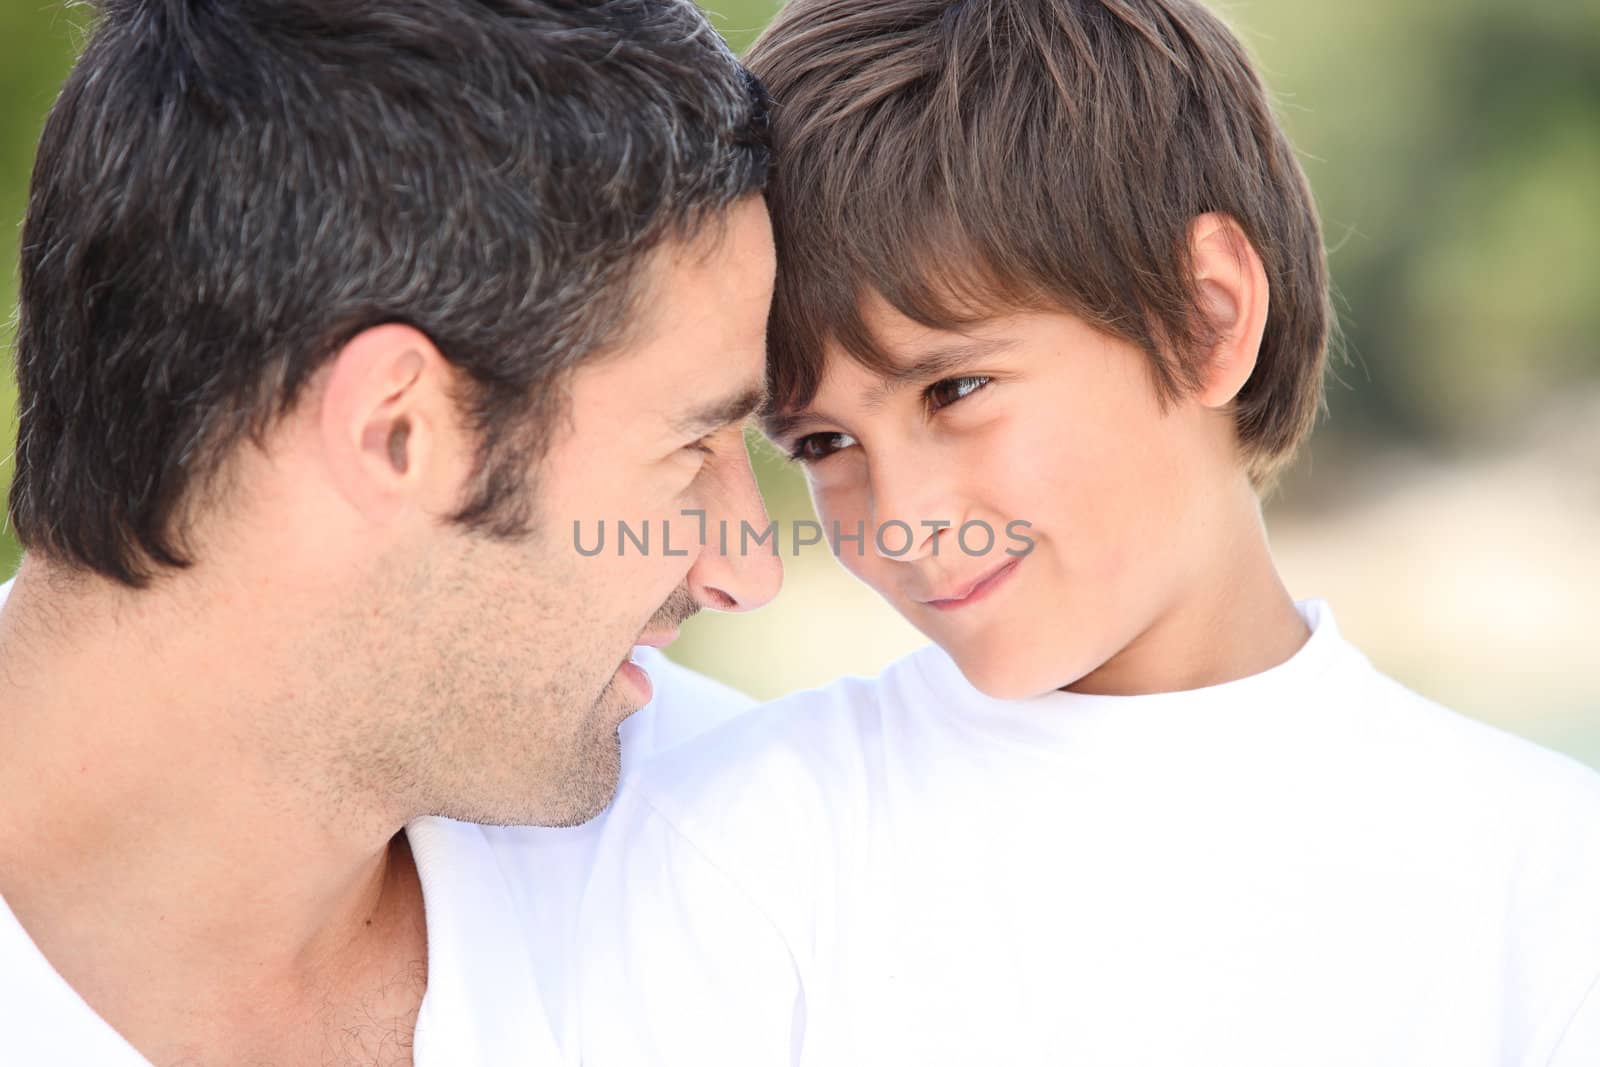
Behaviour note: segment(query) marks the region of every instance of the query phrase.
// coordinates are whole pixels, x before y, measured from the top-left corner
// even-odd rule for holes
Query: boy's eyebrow
[[[742,422],[758,410],[765,401],[767,393],[764,385],[750,385],[735,393],[699,405],[688,412],[673,417],[671,423],[674,433],[683,436],[700,436],[734,423]]]
[[[1012,347],[1014,343],[1010,339],[981,339],[951,342],[925,351],[909,365],[897,368],[882,376],[881,380],[865,390],[862,396],[862,405],[870,411],[882,405],[892,393],[908,386],[934,382],[976,361]]]
[[[810,420],[813,416],[808,408],[789,412],[764,414],[759,419],[762,433],[771,440],[780,442],[786,439],[798,425]]]
[[[934,382],[979,360],[1013,347],[1015,343],[1009,339],[987,339],[958,341],[934,347],[906,366],[896,368],[881,377],[880,381],[867,388],[862,395],[862,404],[869,412],[881,406],[892,393],[907,386]],[[764,414],[760,421],[764,434],[774,440],[784,440],[798,425],[816,417],[808,407],[789,412]]]

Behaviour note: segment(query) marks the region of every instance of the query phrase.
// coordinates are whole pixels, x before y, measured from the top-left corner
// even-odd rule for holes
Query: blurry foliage
[[[0,4],[0,262],[0,307],[4,308],[0,341],[8,355],[11,351],[15,325],[18,241],[36,144],[46,114],[82,40],[82,11],[48,0],[7,0]],[[0,491],[10,486],[16,393],[9,370],[0,389],[0,425],[5,444],[0,446]],[[7,520],[0,538],[0,578],[13,572],[19,553]]]
[[[1350,359],[1330,385],[1331,430],[1343,433],[1379,433],[1456,446],[1513,434],[1545,396],[1581,381],[1600,379],[1600,264],[1592,250],[1600,231],[1600,11],[1592,3],[1423,0],[1387,4],[1364,1],[1315,9],[1296,4],[1296,19],[1270,17],[1288,4],[1252,4],[1229,13],[1262,58],[1282,102],[1281,113],[1304,159],[1323,214]]]
[[[1255,0],[1219,6],[1256,55],[1319,198],[1337,288],[1348,358],[1334,364],[1325,434],[1351,440],[1396,438],[1452,449],[1516,434],[1547,396],[1600,377],[1600,13],[1593,0],[1352,0],[1337,4],[1307,4],[1302,0]],[[16,240],[33,150],[43,116],[82,36],[83,9],[43,0],[5,0],[0,10],[0,250],[5,262],[0,300],[14,307]],[[737,49],[747,45],[775,7],[767,0],[713,0],[706,6]],[[10,427],[13,394],[0,388],[0,424]]]
[[[715,25],[736,51],[742,52],[755,38],[775,11],[781,6],[780,0],[700,0],[700,5],[708,14]]]

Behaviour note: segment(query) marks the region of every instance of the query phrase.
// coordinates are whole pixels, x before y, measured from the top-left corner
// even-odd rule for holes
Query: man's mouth
[[[637,702],[640,707],[653,697],[653,686],[647,672],[634,660],[632,650],[628,655],[622,659],[615,673],[633,690]],[[680,636],[675,626],[669,629],[653,629],[642,632],[636,639],[633,645],[635,649],[641,647],[664,648]]]
[[[640,634],[634,643],[636,647],[641,646],[657,648],[663,648],[675,641],[679,635],[678,631],[675,627],[669,630],[648,630]]]

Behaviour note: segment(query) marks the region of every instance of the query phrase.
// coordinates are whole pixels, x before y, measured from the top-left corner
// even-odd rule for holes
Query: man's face
[[[1232,452],[1227,421],[1192,404],[1161,411],[1142,352],[1065,314],[1025,314],[994,320],[966,334],[922,328],[876,301],[868,306],[868,322],[903,369],[927,362],[926,371],[891,385],[838,351],[830,352],[820,393],[781,433],[780,446],[800,454],[821,520],[849,535],[865,522],[865,550],[848,541],[839,546],[840,561],[953,657],[974,686],[993,696],[1016,699],[1086,682],[1115,688],[1119,662],[1182,595],[1192,570],[1184,534],[1204,518],[1207,495],[1242,478]],[[886,527],[880,553],[873,530],[896,519],[912,528],[909,551],[904,529]],[[951,524],[938,533],[924,522]]]
[[[650,681],[627,659],[634,644],[662,644],[675,637],[679,622],[699,609],[746,610],[769,601],[781,583],[781,565],[774,554],[721,555],[717,524],[765,526],[767,519],[744,446],[743,425],[764,394],[765,329],[776,261],[765,205],[757,198],[741,202],[697,239],[658,250],[630,343],[581,367],[570,382],[569,417],[554,433],[550,450],[530,476],[536,507],[535,534],[523,542],[501,543],[440,526],[436,561],[427,570],[426,630],[449,646],[425,654],[443,662],[430,722],[438,801],[442,813],[478,822],[579,823],[602,810],[614,791],[619,765],[618,724],[650,699]],[[634,539],[620,539],[618,521],[627,523]]]

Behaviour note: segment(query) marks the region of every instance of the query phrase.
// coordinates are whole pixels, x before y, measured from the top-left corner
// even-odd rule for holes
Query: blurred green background
[[[1600,596],[1600,7],[1592,0],[1257,0],[1217,7],[1255,53],[1312,182],[1323,216],[1346,341],[1329,379],[1328,416],[1267,510],[1275,551],[1294,595],[1328,597],[1347,633],[1384,669],[1430,697],[1600,766],[1600,646],[1592,611]],[[852,672],[873,672],[922,638],[821,551],[789,559],[785,591],[773,605],[748,617],[700,616],[672,649],[675,657],[763,697]],[[0,0],[0,250],[5,262],[0,302],[14,308],[17,229],[39,126],[79,44],[86,12],[47,0]],[[810,517],[803,486],[768,447],[751,442],[776,519]],[[735,47],[747,45],[776,7],[766,0],[721,0],[706,6]],[[0,391],[0,418],[10,435],[15,401],[9,382]],[[0,544],[8,574],[17,552],[7,533]]]

